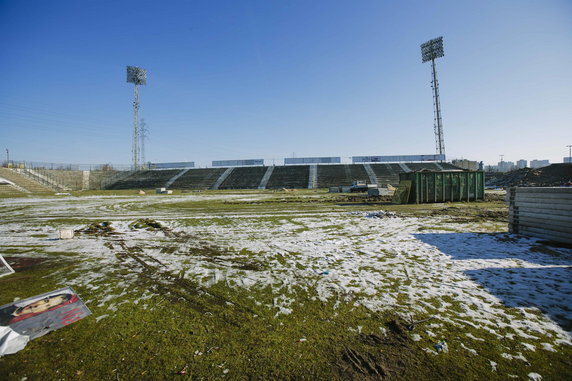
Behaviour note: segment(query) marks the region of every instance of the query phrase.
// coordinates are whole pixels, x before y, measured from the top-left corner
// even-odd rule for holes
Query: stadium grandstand
[[[105,166],[93,166],[94,170],[82,170],[73,165],[66,166],[60,165],[51,170],[49,165],[37,166],[18,165],[11,168],[1,168],[0,178],[4,180],[3,191],[33,193],[60,192],[74,190],[100,189],[117,190],[166,188],[202,190],[213,189],[286,189],[324,188],[349,185],[355,180],[380,185],[390,184],[396,186],[399,182],[399,174],[405,172],[424,171],[462,170],[452,164],[434,161],[385,163],[371,162],[344,164],[316,163],[316,158],[312,158],[312,164],[299,164],[270,166],[256,165],[205,168],[181,167],[173,168],[149,169],[135,171],[109,165]]]

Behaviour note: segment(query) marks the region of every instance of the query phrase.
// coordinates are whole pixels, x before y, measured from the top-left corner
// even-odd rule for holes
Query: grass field
[[[349,195],[329,194],[319,189],[284,192],[262,191],[213,191],[139,196],[131,192],[76,192],[72,196],[0,199],[0,252],[17,272],[0,278],[0,305],[67,286],[73,287],[94,314],[85,319],[30,342],[23,351],[0,358],[0,379],[16,380],[105,379],[121,380],[162,379],[523,379],[572,379],[572,250],[506,233],[507,211],[503,201],[417,205],[393,205]],[[59,229],[75,229],[74,240],[57,240]],[[445,341],[449,351],[437,352],[435,344]]]

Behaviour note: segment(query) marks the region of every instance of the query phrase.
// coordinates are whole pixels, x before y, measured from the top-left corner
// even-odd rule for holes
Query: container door
[[[468,193],[469,201],[472,200],[476,200],[476,173],[472,172],[467,174],[468,188]]]
[[[452,175],[451,193],[451,197],[450,201],[460,200],[460,196],[459,191],[460,187],[459,180],[459,175],[456,173]]]

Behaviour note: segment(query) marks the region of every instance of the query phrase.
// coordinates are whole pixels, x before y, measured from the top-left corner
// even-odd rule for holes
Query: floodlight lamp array
[[[147,76],[147,72],[146,69],[134,66],[127,66],[127,82],[129,83],[133,83],[139,85],[146,85]]]
[[[443,36],[436,38],[426,42],[421,45],[422,61],[424,63],[435,59],[444,56],[443,41]]]

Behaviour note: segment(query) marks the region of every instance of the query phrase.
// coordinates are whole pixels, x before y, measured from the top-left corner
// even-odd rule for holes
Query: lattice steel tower
[[[143,68],[132,66],[127,66],[127,83],[134,83],[134,100],[133,104],[134,110],[133,128],[134,128],[133,134],[132,157],[132,164],[133,170],[140,170],[139,135],[139,118],[138,116],[139,106],[138,85],[146,85],[147,75],[147,71]]]
[[[434,114],[434,129],[436,144],[436,153],[440,155],[445,155],[445,150],[440,102],[439,91],[439,87],[436,69],[435,59],[444,56],[443,43],[443,37],[439,37],[426,42],[421,45],[422,61],[424,63],[428,61],[432,61],[432,81],[431,81],[433,92]]]
[[[140,151],[141,165],[143,169],[149,169],[147,166],[146,160],[145,149],[145,141],[148,137],[148,130],[147,125],[144,119],[142,118],[141,117],[140,126],[140,142],[141,146]]]

